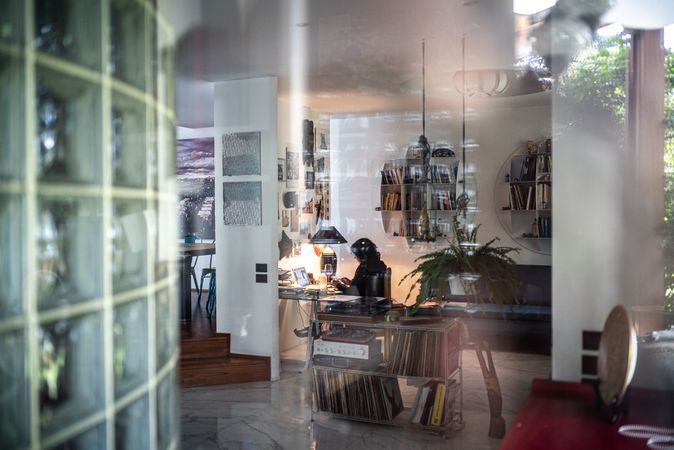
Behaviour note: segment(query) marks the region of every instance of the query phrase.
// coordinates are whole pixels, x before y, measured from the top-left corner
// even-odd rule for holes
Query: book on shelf
[[[383,195],[381,203],[383,210],[393,211],[397,211],[401,210],[401,200],[400,192],[388,192]]]
[[[458,385],[455,380],[449,380],[447,387],[443,382],[435,380],[429,380],[418,388],[417,395],[411,408],[411,423],[427,426],[444,426],[452,416],[451,411],[453,410],[458,391]]]

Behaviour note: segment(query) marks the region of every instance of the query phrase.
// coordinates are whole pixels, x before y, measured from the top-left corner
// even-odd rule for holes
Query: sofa
[[[504,305],[502,310],[498,305],[487,303],[487,295],[483,294],[476,305],[474,298],[461,295],[449,295],[449,303],[442,307],[443,316],[461,318],[467,326],[472,340],[480,338],[488,341],[494,350],[549,354],[551,346],[551,266],[529,265],[518,265],[517,269],[521,282],[521,288],[513,305]]]

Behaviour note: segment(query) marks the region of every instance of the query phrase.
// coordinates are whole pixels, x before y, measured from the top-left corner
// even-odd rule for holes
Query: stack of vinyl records
[[[433,377],[446,377],[458,368],[459,345],[459,337],[456,328],[446,332],[434,332],[411,330],[398,330],[394,336],[391,346],[389,366],[387,372],[393,374],[408,376]]]
[[[369,375],[333,370],[326,370],[315,366],[314,388],[316,403],[318,410],[358,418],[377,421],[391,421],[398,415],[403,408],[403,403],[398,380],[392,377]]]

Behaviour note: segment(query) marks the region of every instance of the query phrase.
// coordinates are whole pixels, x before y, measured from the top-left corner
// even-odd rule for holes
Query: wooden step
[[[206,386],[270,380],[270,357],[232,354],[226,357],[212,357],[197,359],[193,358],[181,359],[180,369],[181,387],[187,387]]]
[[[217,333],[209,337],[182,339],[180,343],[181,357],[181,361],[194,360],[201,360],[211,358],[221,359],[230,356],[230,335],[226,333]]]

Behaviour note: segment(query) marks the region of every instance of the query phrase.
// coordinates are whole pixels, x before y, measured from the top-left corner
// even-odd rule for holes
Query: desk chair
[[[369,275],[366,279],[365,290],[365,296],[391,298],[391,269],[387,268],[385,272],[376,274]]]
[[[212,262],[213,256],[211,253],[209,260],[209,267],[202,269],[201,277],[198,291],[197,308],[200,304],[200,299],[203,288],[204,279],[210,276],[211,280],[209,282],[209,296],[207,302],[207,307],[211,297],[210,289],[211,291],[211,285],[215,285],[216,268],[212,266]],[[215,240],[213,240],[212,243],[215,244]],[[195,283],[196,285],[196,278]]]

